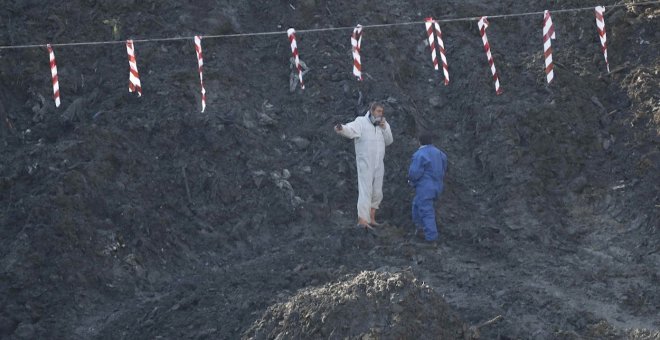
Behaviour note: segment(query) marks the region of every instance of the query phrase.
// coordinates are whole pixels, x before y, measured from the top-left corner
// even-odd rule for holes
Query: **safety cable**
[[[201,35],[200,38],[207,39],[258,36],[277,35],[286,35],[287,31],[272,31],[268,32],[240,33],[215,35]],[[109,44],[125,44],[125,40],[118,41],[115,40],[111,41],[78,42],[68,43],[55,43],[49,44],[53,47],[76,46],[98,45]],[[186,37],[153,38],[145,39],[133,39],[134,43],[175,41],[184,40],[193,40],[192,36]],[[424,24],[426,21],[412,21],[387,24],[380,24],[362,25],[363,28],[379,28],[420,24]],[[356,27],[346,27],[336,27],[312,29],[306,29],[296,30],[296,34],[328,31],[347,30],[352,30]],[[541,15],[545,12],[526,12],[521,13],[494,15],[488,15],[488,19],[499,18],[506,18],[536,15]],[[660,4],[660,0],[635,3],[607,5],[607,8],[653,5]],[[7,49],[22,49],[29,48],[46,47],[48,44],[27,44],[25,45],[12,45],[0,46],[0,50]],[[459,18],[438,19],[434,21],[440,22],[478,21],[481,17],[463,17]],[[552,14],[570,12],[574,12],[594,9],[594,7],[581,7],[583,8],[560,9],[551,11]]]

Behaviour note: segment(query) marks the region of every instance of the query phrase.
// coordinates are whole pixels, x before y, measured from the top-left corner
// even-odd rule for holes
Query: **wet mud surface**
[[[592,11],[553,14],[558,37],[553,43],[556,80],[547,87],[543,70],[541,15],[491,20],[488,35],[504,93],[496,97],[476,21],[441,23],[452,82],[444,87],[441,74],[433,70],[422,24],[364,30],[362,51],[365,80],[358,84],[351,75],[350,30],[297,34],[300,57],[306,63],[305,90],[290,90],[290,49],[285,35],[203,39],[207,109],[203,114],[193,40],[135,43],[144,97],[129,94],[126,50],[123,43],[55,48],[63,106],[54,108],[46,48],[0,51],[0,338],[136,339],[337,338],[380,339],[417,338],[553,339],[660,339],[660,190],[659,7],[613,7],[606,12],[611,73],[606,73]],[[443,18],[537,11],[600,5],[592,1],[533,2],[501,1],[320,2],[313,1],[228,2],[120,1],[104,4],[80,0],[59,4],[25,0],[5,5],[0,12],[0,44],[55,43],[273,31],[415,21],[430,15]],[[386,224],[373,233],[355,229],[356,169],[352,143],[334,134],[333,124],[353,120],[373,100],[383,101],[395,142],[387,149],[384,200],[378,215]],[[441,244],[433,248],[414,241],[410,219],[412,193],[405,182],[418,131],[431,130],[450,161],[445,191],[437,206]]]

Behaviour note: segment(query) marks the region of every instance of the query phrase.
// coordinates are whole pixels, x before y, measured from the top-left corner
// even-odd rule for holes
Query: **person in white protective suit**
[[[347,124],[337,124],[334,128],[336,133],[344,137],[354,140],[357,168],[359,193],[357,205],[358,219],[358,227],[368,228],[379,225],[375,219],[375,214],[383,198],[382,189],[384,173],[384,163],[385,147],[393,143],[393,137],[390,127],[383,114],[383,105],[379,103],[373,103],[366,115],[357,117],[354,121]]]

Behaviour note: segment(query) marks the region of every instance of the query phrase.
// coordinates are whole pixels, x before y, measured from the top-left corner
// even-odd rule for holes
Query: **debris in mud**
[[[462,339],[467,328],[438,293],[426,284],[416,279],[412,273],[405,271],[396,273],[365,271],[351,278],[320,287],[303,290],[285,302],[274,304],[253,325],[244,335],[244,339],[288,339],[313,338],[336,339],[354,338],[363,339],[395,339],[399,338],[432,339]]]

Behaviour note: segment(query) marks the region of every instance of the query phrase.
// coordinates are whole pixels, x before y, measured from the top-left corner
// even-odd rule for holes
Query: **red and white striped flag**
[[[362,70],[360,53],[362,36],[362,27],[359,23],[354,29],[353,33],[351,37],[352,52],[353,58],[353,73],[356,78],[357,76],[357,81],[362,81],[362,74],[361,70]]]
[[[201,98],[202,107],[201,112],[204,112],[206,105],[206,92],[204,87],[203,76],[203,59],[201,41],[201,36],[195,36],[194,39],[196,53],[198,61],[198,69],[200,78],[201,90],[202,97]]]
[[[436,47],[436,39],[437,41],[437,47],[439,51],[443,66],[444,82],[445,85],[448,85],[449,81],[448,67],[442,35],[439,25],[433,18],[430,17],[425,19],[425,24],[428,37],[428,43],[431,50],[431,56],[435,71],[439,69],[439,64],[437,56]]]
[[[295,29],[290,27],[287,31],[288,38],[291,46],[292,54],[293,57],[295,62],[295,65],[298,71],[300,84],[301,84],[301,89],[305,89],[302,72],[302,67],[300,63],[298,50],[296,40],[295,33]]]
[[[129,93],[137,92],[139,98],[142,94],[141,87],[134,49],[133,40],[127,40],[126,45],[128,57],[130,71],[129,72]]]
[[[52,80],[53,92],[53,96],[55,103],[56,107],[60,107],[60,97],[59,82],[58,78],[56,62],[54,53],[52,48],[50,44],[47,44],[47,49],[49,53],[50,65]]]
[[[605,24],[604,19],[604,15],[605,7],[601,6],[597,6],[595,9],[595,14],[598,31],[604,57],[608,73],[610,72],[609,64],[607,54],[607,43]]]
[[[493,77],[495,84],[496,94],[499,95],[503,92],[500,86],[498,73],[497,73],[492,55],[490,49],[490,47],[486,33],[486,29],[488,28],[489,24],[486,16],[482,16],[478,22],[478,25],[484,46],[484,49],[486,53]]]
[[[425,19],[425,25],[427,33],[428,44],[431,51],[431,56],[435,71],[439,69],[438,65],[439,65],[437,57],[437,51],[436,53],[435,43],[433,23],[433,19],[429,17]]]
[[[437,21],[433,22],[435,28],[435,32],[438,44],[438,47],[443,65],[443,72],[445,80],[444,81],[445,86],[449,84],[448,64],[446,59],[444,43],[442,38],[442,34],[441,30]]]
[[[545,71],[548,85],[550,84],[554,78],[554,74],[553,69],[554,65],[553,63],[551,41],[556,38],[554,26],[551,18],[550,11],[544,11],[543,30],[544,53],[545,67]]]

